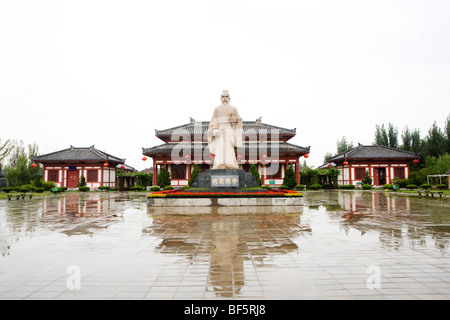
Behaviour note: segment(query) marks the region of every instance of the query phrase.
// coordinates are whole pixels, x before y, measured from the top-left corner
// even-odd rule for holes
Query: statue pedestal
[[[199,173],[192,185],[193,188],[205,188],[210,189],[213,191],[222,191],[226,192],[231,191],[236,191],[242,188],[257,187],[258,185],[256,180],[252,174],[241,169],[211,169],[204,172]]]

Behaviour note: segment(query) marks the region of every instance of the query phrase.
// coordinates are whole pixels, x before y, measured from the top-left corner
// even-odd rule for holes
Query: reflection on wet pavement
[[[289,252],[297,252],[298,246],[293,240],[302,232],[311,232],[309,226],[301,224],[299,213],[288,216],[256,216],[252,214],[236,216],[220,216],[214,214],[207,216],[163,216],[155,217],[153,224],[143,229],[143,234],[160,237],[162,242],[155,248],[161,253],[176,255],[184,258],[191,264],[200,264],[209,263],[207,282],[207,291],[215,292],[218,296],[229,297],[239,294],[245,283],[246,275],[251,267],[243,265],[250,265],[254,267],[269,267],[273,265],[272,256],[285,254]],[[256,276],[254,271],[252,276]],[[214,211],[218,211],[216,207]]]
[[[188,208],[147,208],[144,194],[104,192],[92,193],[68,193],[18,201],[0,201],[0,299],[210,299],[357,299],[450,298],[450,271],[448,247],[450,235],[450,200],[386,195],[382,192],[321,191],[305,193],[304,206],[277,208],[269,207],[247,208],[238,207]],[[71,289],[67,282],[71,275],[67,271],[69,266],[77,266],[81,271],[81,289]],[[378,286],[371,286],[369,282],[373,268],[380,271]]]

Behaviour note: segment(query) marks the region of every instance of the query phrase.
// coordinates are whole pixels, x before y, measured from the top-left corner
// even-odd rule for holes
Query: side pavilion
[[[39,156],[33,159],[34,162],[44,164],[43,179],[46,181],[54,181],[58,187],[66,187],[70,189],[77,188],[78,182],[83,175],[86,179],[86,185],[91,188],[97,188],[101,186],[108,186],[112,188],[116,188],[116,167],[120,164],[124,164],[126,160],[96,149],[93,144],[91,147],[76,147],[70,146],[70,148]]]
[[[358,144],[358,146],[341,153],[330,158],[327,163],[318,168],[325,168],[330,165],[342,171],[338,178],[338,185],[360,184],[365,175],[367,169],[370,176],[373,180],[372,184],[376,186],[381,186],[385,184],[392,184],[394,178],[406,179],[409,175],[410,169],[410,162],[418,160],[422,155],[398,149],[376,145],[366,145]]]

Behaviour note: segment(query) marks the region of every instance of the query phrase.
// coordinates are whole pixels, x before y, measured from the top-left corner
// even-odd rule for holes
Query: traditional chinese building
[[[263,123],[259,119],[255,121],[243,121],[243,147],[236,150],[239,167],[248,172],[252,163],[256,166],[263,184],[277,186],[281,185],[288,166],[292,164],[296,174],[297,181],[299,182],[300,158],[310,153],[310,147],[302,147],[287,142],[296,135],[296,129],[289,129]],[[207,135],[209,122],[199,122],[191,118],[190,123],[163,130],[155,130],[155,135],[165,143],[160,145],[142,149],[144,156],[152,158],[154,171],[153,178],[153,185],[157,185],[157,173],[162,166],[171,173],[172,186],[183,186],[188,184],[195,163],[203,171],[212,168],[213,160],[208,150]]]
[[[108,186],[112,188],[116,188],[116,167],[120,164],[124,164],[126,160],[111,155],[97,149],[93,146],[89,147],[76,147],[70,146],[70,148],[39,156],[33,159],[34,162],[43,164],[44,168],[43,177],[45,181],[54,181],[58,187],[77,188],[81,176],[85,176],[86,185],[91,188],[97,188],[101,186]]]
[[[358,144],[358,146],[330,158],[327,163],[320,167],[325,168],[330,165],[342,171],[337,180],[339,185],[346,185],[351,184],[356,185],[361,183],[365,175],[367,169],[371,178],[373,179],[372,184],[376,186],[381,186],[385,184],[392,184],[394,178],[407,179],[410,171],[409,165],[411,161],[418,160],[421,155],[410,152],[384,146],[370,145],[364,145]]]

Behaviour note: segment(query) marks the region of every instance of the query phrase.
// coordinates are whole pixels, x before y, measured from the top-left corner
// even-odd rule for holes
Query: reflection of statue
[[[222,104],[215,108],[208,130],[208,146],[211,155],[214,155],[214,162],[213,169],[238,169],[239,167],[237,162],[234,148],[242,147],[242,119],[239,115],[237,109],[229,104],[230,98],[227,89],[222,92],[221,98]]]
[[[248,283],[246,279],[255,280],[255,267],[271,266],[273,257],[298,251],[298,247],[295,241],[303,231],[311,234],[311,228],[300,221],[300,213],[293,211],[279,215],[273,213],[270,205],[259,208],[258,214],[250,215],[220,215],[218,207],[214,207],[209,214],[186,216],[186,208],[183,208],[185,214],[161,214],[160,210],[152,211],[157,208],[148,209],[148,213],[153,217],[152,223],[142,229],[142,234],[160,239],[160,244],[155,247],[157,252],[174,255],[179,257],[184,256],[189,265],[194,270],[201,271],[205,264],[209,266],[206,292],[213,292],[217,297],[234,298],[254,290],[259,291],[256,287],[245,287]],[[262,296],[262,291],[253,293]],[[200,277],[199,282],[204,283],[204,279]],[[279,232],[268,232],[275,229]]]

